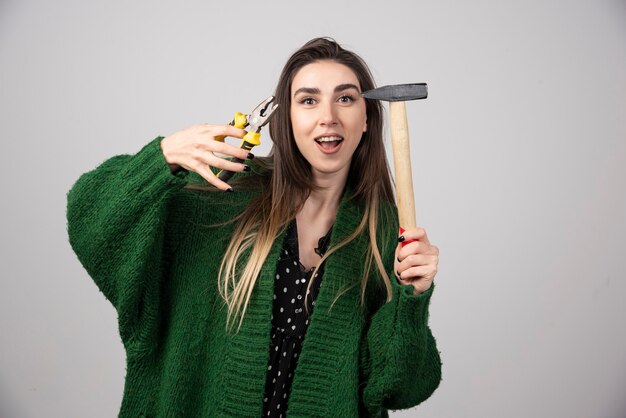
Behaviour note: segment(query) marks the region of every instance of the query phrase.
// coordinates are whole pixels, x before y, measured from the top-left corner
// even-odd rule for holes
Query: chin
[[[315,173],[327,176],[337,175],[338,177],[344,173],[347,175],[350,165],[349,161],[347,164],[335,165],[311,165],[312,172]]]

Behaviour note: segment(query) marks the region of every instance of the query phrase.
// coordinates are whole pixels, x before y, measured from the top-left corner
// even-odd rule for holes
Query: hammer
[[[427,98],[428,94],[427,83],[414,83],[379,87],[360,94],[364,97],[370,99],[389,101],[391,141],[393,152],[396,192],[400,229],[400,233],[404,232],[403,228],[416,228],[416,221],[414,195],[412,179],[412,168],[410,158],[410,148],[405,101],[423,99]],[[407,244],[411,241],[403,241],[402,246]]]

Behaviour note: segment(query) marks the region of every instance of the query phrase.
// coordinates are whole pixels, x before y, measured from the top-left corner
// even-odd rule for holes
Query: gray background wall
[[[134,153],[158,134],[166,135],[195,123],[226,123],[235,111],[247,111],[272,92],[285,59],[313,36],[329,35],[364,56],[380,85],[405,82],[428,82],[431,97],[408,105],[418,220],[441,251],[437,290],[432,301],[430,323],[442,352],[444,381],[432,397],[416,408],[392,414],[398,417],[626,417],[625,255],[626,214],[626,4],[620,0],[575,1],[361,2],[345,0],[307,2],[96,2],[60,0],[54,2],[5,0],[0,2],[0,118],[2,153],[2,229],[0,309],[0,416],[5,417],[115,417],[121,401],[125,370],[123,349],[116,329],[116,314],[77,261],[66,239],[65,195],[78,176],[115,154]],[[259,155],[270,150],[267,137]]]

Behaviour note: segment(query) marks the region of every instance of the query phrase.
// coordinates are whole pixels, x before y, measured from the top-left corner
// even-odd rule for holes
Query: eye
[[[298,101],[299,104],[309,105],[313,105],[314,103],[314,99],[310,97],[306,97],[299,100]]]
[[[347,103],[354,102],[355,100],[353,96],[349,95],[344,95],[340,97],[339,97],[338,101],[342,103]]]

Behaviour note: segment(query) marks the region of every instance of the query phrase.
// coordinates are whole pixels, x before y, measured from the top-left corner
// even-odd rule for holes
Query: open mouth
[[[315,141],[324,149],[329,151],[335,149],[343,140],[343,138],[339,136],[324,136],[322,137],[316,138]]]

